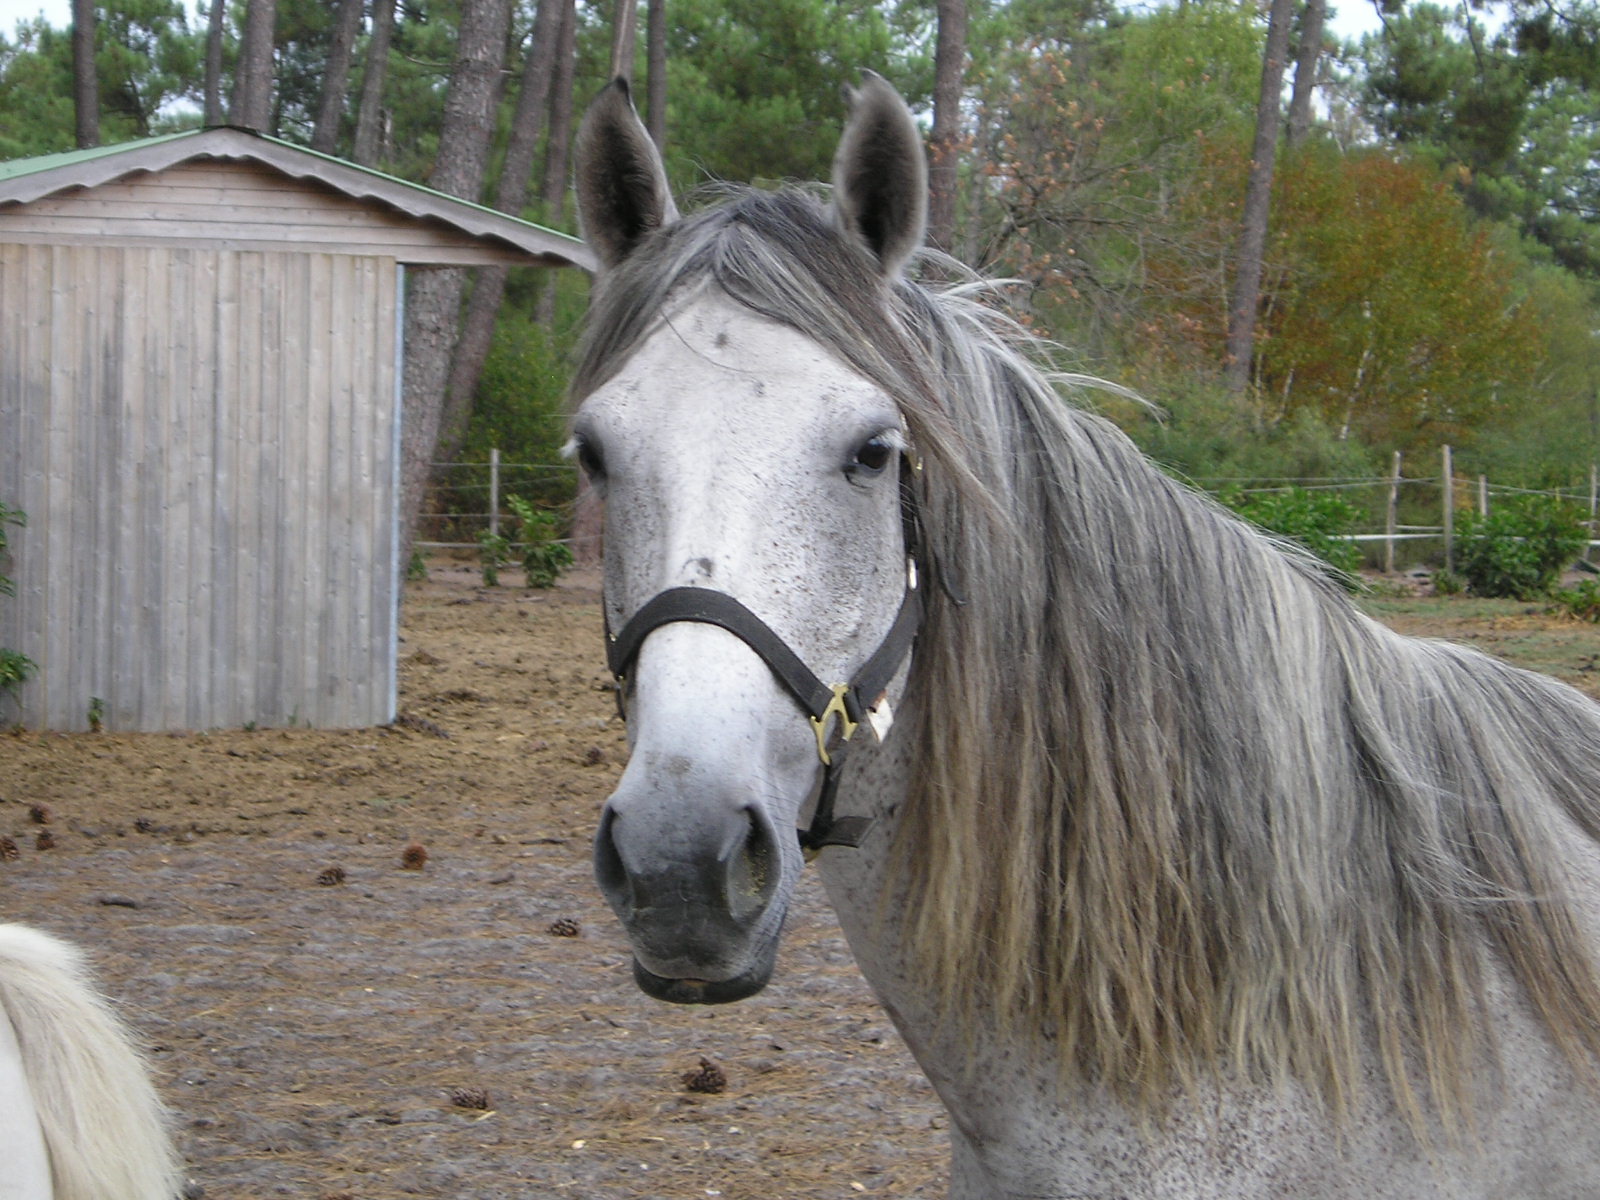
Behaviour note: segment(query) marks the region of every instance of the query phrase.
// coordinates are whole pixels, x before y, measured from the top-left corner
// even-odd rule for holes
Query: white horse
[[[575,389],[574,451],[606,505],[605,611],[633,749],[595,840],[597,878],[633,943],[636,979],[649,994],[686,1003],[737,1000],[768,982],[791,889],[811,848],[861,968],[951,1113],[953,1197],[1491,1198],[1600,1196],[1600,709],[1572,689],[1453,646],[1398,637],[1358,613],[1323,573],[1161,474],[1111,425],[1064,402],[1018,332],[973,299],[974,287],[925,288],[906,274],[924,236],[925,152],[903,103],[872,76],[856,94],[827,203],[800,189],[748,193],[680,218],[656,154],[619,83],[591,107],[580,138],[579,199],[586,232],[602,260]]]
[[[26,926],[0,923],[0,1196],[0,1200],[174,1200],[181,1190],[177,1160],[166,1129],[164,1111],[124,1024],[92,987],[80,952],[58,939]]]

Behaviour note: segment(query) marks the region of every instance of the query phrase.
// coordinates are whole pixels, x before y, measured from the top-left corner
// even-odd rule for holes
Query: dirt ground
[[[82,943],[150,1046],[160,1084],[172,1108],[194,1195],[216,1200],[573,1197],[837,1198],[941,1196],[947,1149],[943,1112],[861,979],[811,872],[793,910],[775,983],[742,1005],[699,1010],[658,1004],[635,989],[623,937],[592,883],[588,839],[626,753],[602,661],[597,592],[581,577],[549,592],[480,588],[471,566],[436,564],[429,581],[410,587],[402,623],[400,724],[342,733],[294,729],[162,735],[0,733],[0,827],[21,853],[0,866],[0,919],[27,921]],[[724,1091],[696,1093],[685,1085],[705,1057],[723,1073]],[[411,845],[426,851],[421,870],[402,864]]]
[[[813,874],[804,878],[773,985],[740,1006],[686,1010],[649,1001],[632,984],[624,940],[593,886],[588,848],[598,809],[620,772],[625,746],[601,659],[601,629],[593,578],[569,580],[550,592],[480,588],[472,566],[436,563],[430,580],[408,590],[401,655],[401,722],[390,728],[335,732],[295,729],[160,735],[0,733],[0,832],[18,845],[16,861],[0,861],[0,918],[32,922],[82,943],[150,1046],[196,1196],[214,1200],[558,1197],[771,1200],[943,1195],[947,1137],[943,1112],[858,975]],[[1376,603],[1378,615],[1411,632],[1439,632],[1556,672],[1600,696],[1600,632],[1508,602],[1437,607],[1422,599]],[[706,1057],[724,1074],[725,1091],[693,1092],[684,1082]],[[420,870],[402,864],[410,845],[427,853]]]

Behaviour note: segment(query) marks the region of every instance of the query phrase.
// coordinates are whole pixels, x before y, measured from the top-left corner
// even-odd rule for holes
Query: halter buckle
[[[851,717],[845,700],[852,687],[848,683],[831,685],[832,697],[820,716],[809,717],[816,735],[819,758],[824,766],[832,766],[832,760],[827,748],[829,718],[838,716],[842,740],[849,741],[860,724]]]

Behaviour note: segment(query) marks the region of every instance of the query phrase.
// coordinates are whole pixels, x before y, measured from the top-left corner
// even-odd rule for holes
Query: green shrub
[[[510,561],[510,544],[507,538],[486,528],[478,534],[480,564],[483,587],[498,587],[498,568]]]
[[[1230,508],[1263,529],[1297,543],[1342,572],[1353,574],[1360,565],[1361,557],[1357,544],[1341,537],[1351,531],[1361,516],[1360,510],[1334,492],[1313,492],[1296,486],[1279,491],[1246,494],[1235,490],[1224,491],[1219,498]]]
[[[1548,496],[1521,496],[1504,502],[1486,517],[1468,513],[1458,524],[1454,544],[1455,565],[1474,595],[1528,600],[1547,595],[1564,568],[1583,551],[1587,541],[1583,512],[1571,505]]]
[[[574,556],[568,544],[556,540],[557,520],[555,514],[535,509],[532,504],[514,495],[508,495],[505,500],[518,521],[519,528],[513,540],[520,548],[527,586],[531,588],[548,588],[553,586],[561,574],[572,564]]]
[[[0,696],[25,682],[37,672],[37,665],[27,656],[17,651],[0,646]],[[8,547],[6,525],[22,526],[26,524],[26,513],[0,502],[0,567],[4,567]],[[6,574],[0,573],[0,596],[15,596],[15,587],[13,582]]]
[[[1571,589],[1559,590],[1552,595],[1558,609],[1577,619],[1593,623],[1600,623],[1600,581],[1589,579],[1581,582]]]

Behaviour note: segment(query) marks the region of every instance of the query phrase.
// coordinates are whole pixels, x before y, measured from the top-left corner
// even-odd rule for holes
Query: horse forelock
[[[573,391],[580,397],[606,380],[679,299],[708,286],[812,338],[895,396],[924,461],[923,519],[933,556],[965,603],[931,588],[911,681],[919,755],[899,817],[892,866],[912,963],[952,1018],[1049,1035],[1067,1065],[1152,1108],[1185,1084],[1220,1073],[1307,1084],[1339,1112],[1358,1092],[1364,1054],[1379,1055],[1397,1101],[1420,1129],[1426,1100],[1449,1121],[1462,1113],[1471,1071],[1490,1048],[1478,1019],[1490,956],[1503,960],[1575,1060],[1600,1053],[1600,974],[1566,904],[1554,833],[1567,821],[1600,836],[1600,710],[1572,690],[1469,652],[1395,636],[1358,613],[1328,577],[1157,471],[1114,426],[1064,401],[1023,333],[965,293],[883,280],[814,196],[792,191],[747,194],[665,229],[608,276],[597,294]]]

